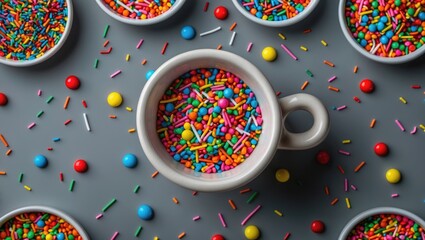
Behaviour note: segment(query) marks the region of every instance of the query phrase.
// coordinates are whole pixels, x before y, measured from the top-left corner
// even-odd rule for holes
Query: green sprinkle
[[[49,219],[49,214],[45,213],[42,217],[42,218],[40,219],[45,220]]]
[[[37,117],[37,118],[41,117],[44,113],[44,111],[42,110],[38,112]]]
[[[133,188],[133,193],[137,193],[139,191],[140,187],[139,185],[136,185],[134,189]]]
[[[314,76],[312,72],[308,69],[307,68],[306,72],[309,77],[313,77]]]
[[[177,85],[176,84],[175,89],[178,89],[184,81],[184,79],[181,79]]]
[[[249,198],[247,201],[247,203],[251,203],[256,197],[258,194],[258,192],[254,192]]]
[[[110,208],[117,200],[114,198],[102,208],[102,212],[106,212],[106,210]]]
[[[19,179],[19,183],[21,183],[23,179],[23,175],[25,174],[21,173],[20,172]]]
[[[75,180],[72,179],[69,186],[69,191],[72,192],[75,184]]]
[[[97,69],[99,61],[100,60],[96,58],[93,65],[94,68]]]
[[[46,101],[47,105],[48,104],[55,98],[52,96],[50,96]]]
[[[134,235],[135,237],[139,237],[138,236],[142,230],[144,228],[141,226],[139,226]]]
[[[104,38],[106,38],[108,31],[110,26],[108,25],[106,25],[104,30],[103,37]]]

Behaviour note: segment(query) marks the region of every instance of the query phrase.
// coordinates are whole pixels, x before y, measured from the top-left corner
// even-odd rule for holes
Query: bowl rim
[[[1,217],[0,218],[0,226],[4,226],[2,225],[8,220],[17,215],[28,212],[46,212],[52,214],[53,214],[62,218],[72,225],[78,232],[82,238],[84,240],[90,240],[90,238],[87,233],[84,229],[76,220],[66,213],[58,209],[46,206],[38,205],[30,205],[32,206],[27,206],[15,209],[7,213]]]
[[[103,0],[96,0],[97,3],[101,9],[111,17],[121,22],[132,25],[143,26],[151,25],[156,24],[162,22],[166,20],[172,16],[180,10],[186,1],[187,0],[176,0],[176,1],[167,12],[153,18],[142,20],[138,20],[130,18],[122,17],[122,16],[118,14],[107,6],[105,4]]]
[[[231,52],[213,49],[198,49],[182,53],[170,59],[161,65],[154,73],[144,87],[140,95],[137,107],[136,122],[138,137],[143,150],[149,161],[154,167],[160,173],[172,182],[173,182],[188,189],[207,192],[225,191],[234,189],[248,183],[260,175],[272,160],[277,148],[281,134],[281,109],[277,100],[271,101],[276,98],[272,87],[262,72],[253,64],[244,58]],[[275,119],[271,121],[271,129],[279,129],[271,132],[271,136],[267,143],[266,152],[257,167],[238,175],[221,181],[202,181],[180,173],[163,162],[169,159],[158,161],[156,159],[162,159],[159,153],[156,152],[152,141],[146,141],[147,124],[142,124],[146,109],[146,102],[148,101],[150,94],[157,84],[167,72],[172,71],[174,67],[183,66],[188,62],[199,59],[209,58],[218,61],[232,61],[237,68],[245,69],[249,69],[249,73],[256,79],[265,80],[261,82],[262,89],[267,93],[265,101],[270,104],[271,117]]]
[[[338,238],[338,240],[346,240],[348,235],[351,231],[358,223],[362,221],[368,217],[379,214],[392,213],[393,213],[405,216],[409,218],[417,223],[422,227],[424,228],[425,226],[425,221],[421,218],[415,214],[406,210],[400,208],[392,207],[375,207],[377,208],[372,208],[364,211],[360,213],[354,217],[345,225]]]
[[[72,0],[65,0],[67,4],[68,14],[68,18],[66,26],[61,38],[57,44],[46,52],[40,57],[33,60],[17,60],[19,61],[11,60],[7,59],[3,57],[0,57],[0,63],[2,63],[6,65],[17,67],[23,67],[32,66],[38,64],[47,60],[52,57],[55,53],[59,51],[66,41],[71,31],[73,22],[73,10],[74,12]]]
[[[294,25],[308,17],[312,11],[316,8],[320,1],[321,0],[311,0],[309,4],[301,13],[294,17],[286,20],[278,21],[270,21],[259,19],[252,15],[245,9],[242,6],[239,2],[241,0],[232,0],[233,3],[238,11],[244,15],[247,18],[252,21],[265,26],[272,27],[285,27]]]
[[[404,56],[391,58],[387,57],[380,57],[376,55],[373,55],[360,46],[354,39],[354,38],[349,30],[345,20],[345,4],[348,0],[340,0],[339,5],[339,11],[338,17],[340,26],[345,37],[352,47],[358,51],[361,54],[366,57],[377,62],[389,64],[399,64],[411,61],[421,56],[425,51],[425,45],[416,50],[414,52]]]

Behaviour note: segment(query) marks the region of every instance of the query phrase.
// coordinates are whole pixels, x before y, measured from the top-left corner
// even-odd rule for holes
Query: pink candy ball
[[[224,108],[228,107],[229,103],[229,101],[227,99],[223,98],[221,99],[219,99],[218,102],[218,106],[223,109]]]

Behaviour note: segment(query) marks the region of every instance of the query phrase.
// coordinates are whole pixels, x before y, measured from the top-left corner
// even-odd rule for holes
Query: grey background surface
[[[243,239],[242,219],[258,205],[262,205],[261,209],[248,223],[260,227],[262,239],[282,239],[288,231],[292,233],[291,239],[336,239],[345,224],[360,211],[379,206],[396,206],[425,217],[423,178],[425,163],[424,132],[419,129],[415,136],[408,133],[413,127],[425,122],[424,89],[414,90],[409,87],[414,84],[424,84],[424,58],[405,65],[383,65],[369,61],[356,52],[344,38],[337,21],[337,0],[322,0],[314,16],[296,28],[282,29],[267,28],[252,23],[237,12],[231,1],[210,1],[208,12],[202,12],[206,0],[188,0],[184,7],[172,20],[154,27],[138,27],[125,25],[110,18],[92,1],[74,0],[75,20],[71,35],[62,50],[49,61],[34,67],[22,68],[0,66],[0,90],[9,96],[9,105],[0,108],[0,131],[10,143],[13,154],[5,156],[6,148],[0,144],[0,169],[8,174],[0,177],[0,215],[22,206],[40,204],[58,208],[72,215],[83,225],[93,239],[109,239],[115,231],[119,231],[119,239],[131,239],[138,226],[144,226],[139,239],[151,239],[155,236],[165,239],[176,239],[181,232],[186,232],[186,239],[208,239],[215,233],[221,233],[228,239]],[[285,96],[301,92],[300,87],[308,79],[310,83],[304,92],[318,96],[329,110],[331,125],[329,136],[319,147],[305,151],[278,151],[268,168],[254,181],[246,186],[260,194],[251,204],[245,203],[252,193],[240,194],[239,189],[229,192],[192,195],[192,191],[181,188],[159,175],[152,180],[151,174],[155,171],[141,149],[137,135],[128,133],[128,129],[136,127],[136,113],[126,111],[126,106],[136,109],[138,99],[145,82],[145,73],[177,54],[200,48],[215,48],[221,43],[224,50],[234,52],[258,66],[270,81],[275,90]],[[180,28],[188,24],[193,25],[199,33],[221,26],[222,30],[212,35],[187,41],[180,37]],[[290,116],[287,124],[289,128],[300,131],[312,124],[309,114],[298,112]],[[153,221],[143,221],[137,218],[137,207],[143,203],[150,204],[156,213]],[[113,109],[106,104],[106,95],[112,91],[120,91],[124,97],[123,107]],[[393,166],[403,173],[402,182],[393,186],[385,181],[385,171]],[[126,169],[121,163],[122,156],[130,151],[139,157],[139,166],[134,169]],[[261,50],[266,46],[274,46],[278,51],[278,59],[270,64],[261,59]],[[367,77],[376,83],[376,91],[372,94],[363,94],[358,87],[360,80]],[[391,153],[385,158],[375,156],[372,146],[379,141],[387,142]],[[76,91],[66,89],[64,79],[72,73],[82,80],[82,87]],[[322,148],[331,152],[331,163],[327,166],[318,165],[314,156]],[[90,171],[82,175],[73,171],[73,161],[79,158],[87,159]],[[278,183],[273,175],[278,168],[287,168],[292,175],[288,183]],[[213,11],[217,5],[225,5],[229,10],[229,18],[223,22],[214,18]],[[31,161],[36,154],[44,154],[50,160],[47,169],[37,169]],[[310,232],[310,223],[316,219],[324,220],[327,231],[321,235]],[[94,218],[113,197],[118,202],[108,210],[100,221]],[[283,42],[300,58],[294,62],[279,46]],[[232,34],[229,28],[235,20],[237,34],[233,46],[227,45]],[[99,55],[107,38],[114,50],[108,55]],[[342,89],[339,93],[328,90],[328,79],[335,74],[338,78],[331,85]],[[85,111],[88,115],[93,132],[86,131],[82,115]],[[358,187],[357,191],[344,191],[344,178]],[[367,165],[357,174],[352,170],[363,160]],[[229,227],[223,228],[218,217],[220,211],[223,215]],[[398,118],[407,129],[404,133],[393,122]],[[66,96],[72,97],[68,109],[62,109]],[[72,178],[76,181],[73,193],[67,190]],[[123,73],[112,79],[108,76],[120,68]],[[325,59],[334,62],[336,66],[331,68],[322,63]],[[165,54],[161,55],[162,46],[166,41],[170,43]],[[346,104],[348,109],[339,112],[331,109]],[[237,204],[236,212],[229,207],[228,198]],[[375,129],[368,128],[372,117],[377,119]],[[106,40],[102,36],[107,23],[110,27]],[[245,52],[249,41],[254,43],[251,53]],[[350,198],[352,209],[346,209],[345,197]],[[351,156],[345,156],[338,153],[340,149],[351,152]],[[96,57],[100,60],[98,70],[92,67]],[[64,172],[65,182],[59,182],[59,171]],[[312,79],[304,72],[308,68],[315,74]],[[38,123],[34,129],[28,130],[27,125],[32,122]],[[145,40],[141,48],[135,49],[141,37]],[[334,207],[329,204],[335,196],[339,201]],[[49,105],[45,101],[50,95],[56,97]],[[404,105],[398,100],[402,95],[409,103]],[[142,187],[136,195],[132,190],[138,184]],[[345,175],[338,172],[337,165],[344,167]],[[278,37],[279,31],[287,37],[286,42]],[[81,99],[87,100],[88,108],[83,109]],[[342,144],[343,139],[350,139],[353,143],[346,145]],[[24,175],[22,184],[17,181],[21,171]],[[329,186],[330,196],[324,194],[325,185]],[[40,119],[35,116],[41,110],[46,111]],[[284,214],[281,218],[274,213],[275,208]],[[361,100],[360,105],[352,100],[357,95]],[[32,192],[25,191],[24,184],[32,187]],[[195,222],[191,219],[198,214],[202,219]],[[117,120],[108,118],[109,113],[117,115]],[[299,49],[301,45],[308,47],[308,53]],[[127,63],[124,56],[131,53],[131,60]],[[67,127],[63,123],[68,119],[74,120]],[[53,137],[61,137],[61,142],[52,142]],[[325,48],[320,42],[323,38],[329,45]],[[358,74],[352,73],[355,65],[359,66]],[[181,202],[177,205],[172,202],[173,196]],[[148,62],[144,67],[140,63],[145,57]],[[311,27],[312,32],[305,34],[303,30]],[[391,198],[392,193],[398,193],[401,197]],[[43,96],[37,96],[38,89],[43,90]]]

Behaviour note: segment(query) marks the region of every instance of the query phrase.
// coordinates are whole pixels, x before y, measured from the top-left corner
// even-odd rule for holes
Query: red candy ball
[[[382,142],[378,142],[380,143],[376,143],[374,147],[374,151],[376,155],[380,156],[384,156],[388,155],[389,151],[389,150],[388,146],[384,143]]]
[[[212,236],[211,239],[212,240],[225,240],[225,239],[222,235],[218,234],[216,234]]]
[[[4,93],[0,92],[0,106],[4,106],[7,105],[8,101],[8,99],[6,95]]]
[[[311,223],[311,230],[315,233],[323,233],[325,230],[325,225],[322,221],[318,220],[316,220]]]
[[[83,173],[87,171],[88,169],[88,165],[86,161],[82,159],[79,159],[74,162],[74,169],[76,172]]]
[[[228,16],[228,11],[226,7],[222,6],[218,6],[214,11],[214,14],[217,19],[222,20],[226,19]]]
[[[374,82],[372,80],[368,79],[364,79],[360,82],[359,86],[361,91],[365,93],[372,93],[374,91],[375,87]]]
[[[316,155],[316,161],[321,164],[324,165],[325,165],[329,164],[330,160],[330,156],[329,152],[325,151],[326,150],[323,150],[319,151]]]
[[[66,78],[65,83],[66,87],[72,90],[75,90],[79,88],[80,86],[80,82],[79,78],[73,75],[71,75]]]

